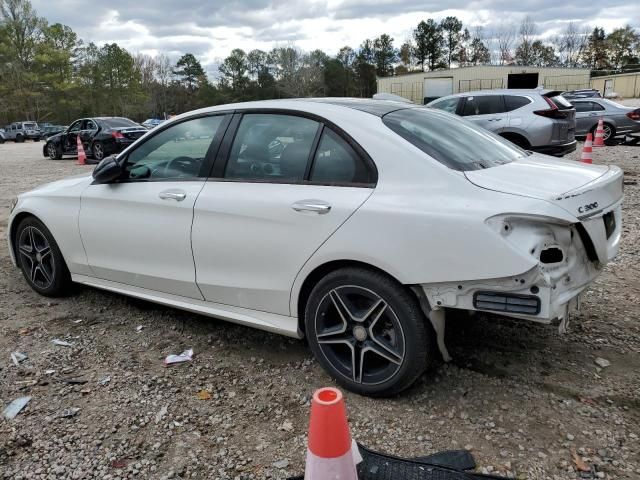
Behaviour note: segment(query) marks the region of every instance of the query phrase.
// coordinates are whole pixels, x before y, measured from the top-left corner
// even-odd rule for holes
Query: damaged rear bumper
[[[567,319],[571,311],[578,308],[580,294],[596,279],[608,261],[617,254],[621,228],[621,205],[617,204],[589,218],[570,225],[547,223],[532,219],[503,216],[488,221],[510,246],[536,259],[537,263],[533,268],[521,274],[508,277],[454,282],[424,284],[420,285],[432,309],[453,308],[474,311],[486,311],[543,323],[550,323]]]

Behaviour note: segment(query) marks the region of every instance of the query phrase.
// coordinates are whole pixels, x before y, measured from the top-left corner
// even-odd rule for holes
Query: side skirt
[[[72,274],[72,281],[89,286],[125,295],[183,310],[271,332],[299,339],[303,337],[302,333],[298,330],[298,323],[297,318],[216,303],[208,302],[159,292],[115,282],[77,274]]]

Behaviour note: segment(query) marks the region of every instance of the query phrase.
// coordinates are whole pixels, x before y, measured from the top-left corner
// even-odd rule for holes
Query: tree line
[[[132,53],[115,43],[99,45],[81,40],[71,27],[57,23],[51,24],[34,10],[29,0],[0,0],[0,125],[24,119],[66,124],[81,116],[120,115],[140,121],[216,104],[261,99],[318,96],[347,96],[370,97],[376,92],[376,77],[483,64],[582,67],[598,70],[609,69],[620,71],[639,65],[640,34],[628,25],[607,33],[599,26],[591,30],[580,29],[574,22],[568,23],[562,32],[546,40],[539,39],[536,23],[528,16],[518,24],[501,24],[492,32],[486,32],[482,27],[468,28],[456,17],[450,16],[438,21],[430,18],[419,22],[409,38],[396,47],[394,38],[387,34],[365,40],[356,48],[345,46],[332,56],[320,50],[305,52],[293,45],[280,46],[267,51],[234,49],[220,64],[214,79],[210,78],[194,54],[186,53],[174,63],[165,55],[153,56]]]

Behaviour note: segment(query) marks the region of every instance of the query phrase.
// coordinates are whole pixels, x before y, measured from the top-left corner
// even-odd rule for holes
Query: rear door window
[[[307,170],[315,137],[320,127],[319,123],[313,120],[297,116],[281,114],[245,114],[242,119],[234,140],[224,174],[224,178],[242,181],[265,181],[283,183],[297,183],[303,181]]]
[[[505,109],[504,101],[502,95],[485,95],[481,96],[472,96],[466,97],[466,101],[463,109],[462,116],[467,116],[482,115],[504,113]]]
[[[372,183],[373,179],[371,178],[370,171],[361,158],[347,142],[336,133],[325,127],[322,134],[318,148],[316,152],[311,172],[310,181],[325,184],[367,184]]]
[[[576,112],[588,112],[604,110],[604,107],[603,107],[597,103],[588,101],[584,102],[576,102],[573,104],[576,110]]]
[[[523,96],[513,95],[504,95],[505,107],[505,111],[510,112],[518,109],[531,103],[532,101],[528,98]]]

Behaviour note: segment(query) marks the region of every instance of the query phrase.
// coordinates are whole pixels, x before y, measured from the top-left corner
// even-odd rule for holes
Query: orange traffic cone
[[[77,164],[80,165],[86,165],[86,159],[87,159],[81,140],[79,135],[77,135],[77,145],[78,159]]]
[[[351,438],[347,422],[346,409],[341,390],[328,387],[317,390],[314,394],[311,407],[308,441],[308,446],[305,470],[305,480],[357,480],[356,464],[362,460],[355,443]]]
[[[588,132],[582,151],[580,161],[584,163],[592,164],[592,134]]]
[[[602,116],[599,120],[597,128],[595,134],[595,139],[593,145],[593,147],[603,147],[604,145],[604,136],[603,119]]]

